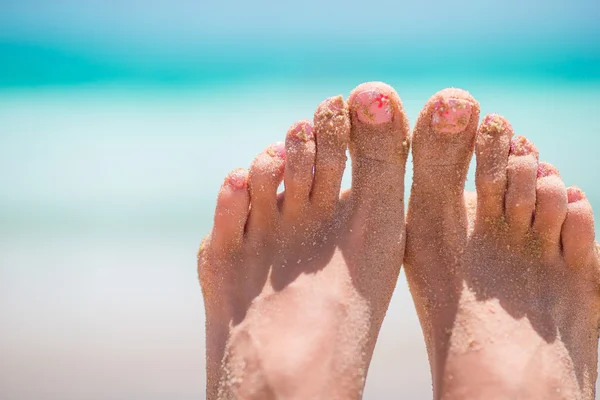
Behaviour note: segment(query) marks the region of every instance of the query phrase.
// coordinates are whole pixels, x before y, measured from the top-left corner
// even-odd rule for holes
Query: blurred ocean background
[[[517,133],[526,135],[538,145],[542,158],[557,165],[566,183],[583,187],[594,207],[600,211],[600,156],[600,2],[593,0],[506,1],[490,3],[477,0],[399,2],[387,0],[369,2],[305,0],[295,3],[260,0],[222,2],[147,0],[1,0],[0,9],[0,400],[204,399],[204,312],[196,275],[196,248],[210,227],[218,187],[229,170],[248,166],[254,156],[273,141],[282,140],[290,123],[309,117],[323,98],[348,92],[362,81],[383,80],[398,89],[413,124],[420,109],[433,92],[452,86],[468,89],[481,103],[483,113],[496,112],[509,117]],[[431,386],[425,349],[405,281],[401,276],[370,368],[365,399],[431,399]]]

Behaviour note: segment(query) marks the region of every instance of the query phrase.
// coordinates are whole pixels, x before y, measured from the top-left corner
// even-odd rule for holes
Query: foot
[[[340,96],[325,100],[315,112],[314,125],[306,121],[294,124],[287,134],[286,142],[272,145],[255,159],[248,172],[236,169],[226,179],[219,193],[213,229],[201,246],[198,266],[207,317],[207,398],[288,399],[347,399],[360,398],[377,336],[398,277],[404,249],[403,180],[409,144],[408,123],[399,98],[391,87],[380,83],[367,83],[356,88],[346,104]],[[352,188],[340,195],[341,178],[345,167],[347,146],[352,159]],[[275,193],[282,179],[285,185],[285,193]]]
[[[414,177],[407,218],[407,246],[404,266],[427,344],[436,399],[594,399],[600,308],[599,263],[595,246],[592,210],[583,193],[577,188],[566,188],[557,171],[552,165],[538,162],[538,154],[534,145],[523,137],[513,137],[513,131],[506,119],[494,114],[486,116],[478,130],[479,105],[469,94],[457,89],[447,89],[433,96],[420,115],[413,134]],[[465,179],[473,148],[477,157],[476,182],[477,194],[463,194]]]

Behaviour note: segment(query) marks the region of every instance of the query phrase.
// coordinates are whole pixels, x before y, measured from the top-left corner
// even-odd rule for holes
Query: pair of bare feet
[[[374,346],[403,263],[427,345],[435,399],[592,399],[594,395],[600,315],[600,265],[595,247],[592,208],[578,188],[566,188],[557,171],[551,164],[539,162],[536,147],[524,137],[515,137],[507,120],[495,114],[486,116],[479,125],[479,104],[465,91],[450,88],[435,94],[424,106],[412,134],[399,97],[392,88],[379,82],[359,85],[345,102],[340,95],[323,101],[316,110],[313,123],[304,120],[291,126],[284,143],[272,144],[254,160],[248,172],[238,169],[228,175],[219,193],[213,229],[200,246],[198,267],[206,311],[207,399],[355,399],[361,397]],[[413,181],[406,223],[404,212],[404,169],[411,142],[414,165]],[[476,180],[477,194],[464,192],[464,184],[473,150],[477,158]],[[339,194],[348,146],[352,160],[352,188]],[[286,192],[276,194],[282,179]]]

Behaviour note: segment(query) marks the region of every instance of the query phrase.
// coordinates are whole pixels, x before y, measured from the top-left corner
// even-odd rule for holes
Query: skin
[[[368,83],[356,87],[346,104],[340,96],[328,99],[317,108],[313,123],[303,121],[293,125],[287,135],[284,148],[274,144],[255,159],[248,172],[236,169],[227,177],[219,193],[213,229],[203,242],[198,255],[198,271],[206,309],[207,377],[207,399],[241,398],[246,399],[357,399],[361,397],[376,339],[398,277],[405,244],[403,205],[405,163],[409,149],[409,127],[400,99],[392,88],[382,83]],[[347,147],[352,159],[352,188],[340,194],[341,179],[345,167]],[[277,188],[283,178],[286,191],[277,196]]]
[[[496,115],[486,116],[478,129],[479,105],[467,92],[457,89],[446,89],[433,96],[420,114],[413,133],[414,176],[408,210],[405,270],[426,341],[433,380],[434,399],[593,399],[597,370],[598,328],[600,324],[600,265],[594,239],[593,217],[591,207],[582,191],[573,187],[567,189],[553,165],[539,162],[537,148],[524,137],[513,137],[513,129],[505,118]],[[470,109],[467,121],[450,117],[440,120],[439,105],[452,99],[467,103]],[[464,183],[473,150],[477,158],[476,181],[477,193],[464,193]]]

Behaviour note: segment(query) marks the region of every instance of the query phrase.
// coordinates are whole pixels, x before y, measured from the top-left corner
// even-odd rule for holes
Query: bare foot
[[[577,188],[566,188],[557,171],[552,165],[539,162],[536,147],[523,137],[514,137],[510,123],[496,114],[486,116],[478,131],[479,105],[469,94],[457,89],[447,89],[433,96],[420,115],[413,134],[414,177],[407,219],[406,273],[426,340],[434,385],[434,398],[441,399],[590,399],[594,397],[600,312],[599,264],[595,246],[592,210],[583,193]],[[474,147],[477,155],[476,185],[478,194],[462,195],[468,166]]]
[[[262,399],[278,398],[299,399],[345,399],[360,398],[377,336],[397,280],[404,249],[403,182],[409,143],[408,123],[399,98],[391,87],[380,83],[367,83],[355,88],[346,105],[341,96],[325,100],[315,112],[314,125],[305,121],[294,124],[288,132],[285,144],[273,144],[254,160],[248,172],[236,169],[226,179],[219,193],[213,230],[200,247],[198,267],[207,317],[207,399],[224,398]],[[352,188],[340,196],[341,179],[345,166],[347,145],[352,159]],[[276,190],[283,178],[286,191],[278,196]]]

